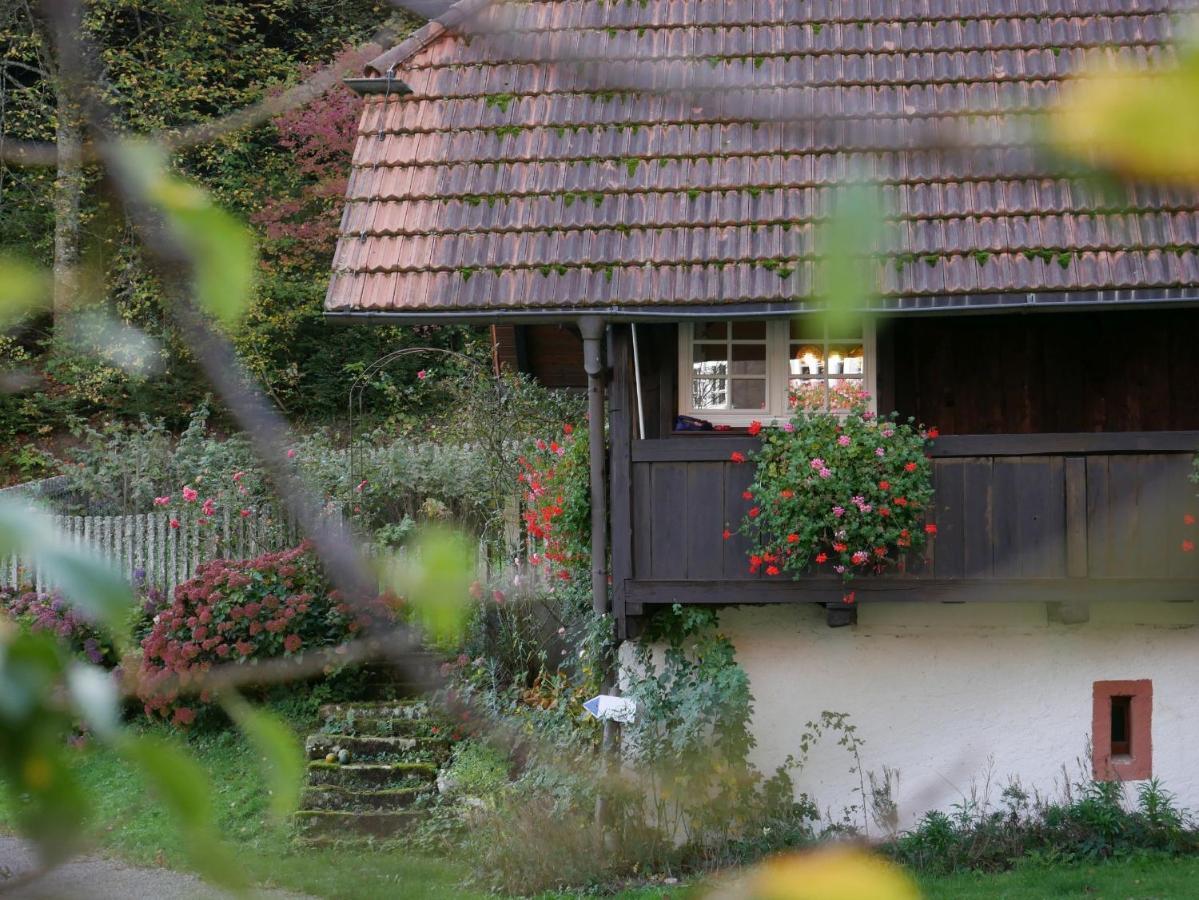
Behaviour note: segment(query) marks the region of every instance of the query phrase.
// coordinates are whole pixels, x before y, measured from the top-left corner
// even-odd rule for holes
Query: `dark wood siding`
[[[1055,432],[1158,431],[1199,429],[1199,310],[1148,310],[1021,315],[896,318],[881,324],[879,343],[879,405],[936,425],[946,434],[1021,434]]]
[[[1151,595],[1152,584],[1199,579],[1199,554],[1182,552],[1181,542],[1195,530],[1183,524],[1183,514],[1197,510],[1190,481],[1192,445],[1199,445],[1199,433],[1168,434],[1011,436],[950,438],[933,450],[935,499],[933,513],[939,532],[922,564],[889,579],[924,583],[985,580],[1011,584],[1056,582],[1089,585],[1111,579],[1138,579]],[[736,534],[724,541],[720,533],[727,527],[735,531],[749,504],[740,496],[752,478],[752,466],[728,461],[732,449],[750,450],[756,441],[749,437],[707,435],[631,442],[632,567],[616,574],[630,579],[634,596],[645,596],[636,585],[691,583],[709,592],[725,591],[731,603],[746,583],[769,581],[783,590],[794,583],[749,574],[745,539]],[[1144,452],[1156,441],[1160,452]]]
[[[576,328],[565,325],[516,325],[512,326],[493,326],[493,362],[496,368],[508,367],[531,374],[548,388],[586,388],[586,376],[583,366],[582,341]]]

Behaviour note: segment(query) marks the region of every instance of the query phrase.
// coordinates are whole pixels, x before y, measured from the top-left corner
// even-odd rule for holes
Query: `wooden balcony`
[[[903,573],[854,579],[857,601],[1046,601],[1080,603],[1102,599],[1189,601],[1199,596],[1199,552],[1183,553],[1181,544],[1188,537],[1199,542],[1199,527],[1184,526],[1183,515],[1199,511],[1190,477],[1199,432],[1163,432],[945,436],[932,449],[937,535],[923,561]],[[747,507],[741,495],[752,479],[753,466],[729,462],[731,451],[752,449],[757,441],[745,436],[703,434],[621,442],[614,433],[612,495],[614,607],[618,617],[637,616],[655,604],[815,602],[839,606],[844,592],[839,578],[815,577],[796,580],[750,575],[746,541],[739,535],[724,541],[723,528],[737,529]]]

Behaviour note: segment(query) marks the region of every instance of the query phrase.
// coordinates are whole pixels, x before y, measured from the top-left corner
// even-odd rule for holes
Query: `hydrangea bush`
[[[144,644],[138,691],[148,716],[172,717],[176,724],[189,724],[195,717],[195,708],[180,703],[178,699],[199,674],[223,662],[246,662],[301,653],[306,650],[343,644],[363,628],[390,620],[399,603],[380,596],[366,612],[351,608],[328,584],[309,541],[295,548],[241,561],[215,560],[199,567],[194,578],[176,588],[173,605],[158,614]],[[209,699],[201,693],[201,705]]]
[[[75,655],[97,665],[113,666],[116,662],[116,653],[110,639],[57,592],[39,592],[31,588],[0,587],[0,609],[21,626],[35,633],[50,633]]]
[[[762,448],[746,456],[734,452],[732,461],[756,464],[755,479],[743,496],[748,508],[739,530],[751,539],[750,572],[773,576],[835,573],[847,582],[857,574],[878,573],[903,564],[910,554],[919,554],[937,527],[925,519],[932,499],[932,468],[924,452],[928,441],[937,437],[937,429],[926,430],[911,419],[900,422],[895,414],[880,418],[867,409],[864,396],[843,416],[799,409],[790,421],[774,428],[752,423],[750,434],[761,434]]]

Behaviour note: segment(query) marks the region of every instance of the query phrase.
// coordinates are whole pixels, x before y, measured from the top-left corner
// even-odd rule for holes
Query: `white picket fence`
[[[69,546],[88,550],[111,565],[123,576],[132,580],[137,573],[148,584],[169,591],[190,578],[201,563],[217,558],[244,559],[293,546],[301,540],[298,529],[286,519],[261,512],[244,518],[226,511],[204,520],[199,516],[168,512],[118,516],[48,516],[49,521],[61,540]],[[17,555],[3,560],[3,583],[10,585],[33,585],[41,592],[54,586],[35,559]],[[179,522],[178,527],[171,527],[172,518]]]

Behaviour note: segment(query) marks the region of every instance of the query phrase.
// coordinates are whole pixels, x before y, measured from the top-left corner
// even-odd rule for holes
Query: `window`
[[[796,406],[833,411],[844,410],[865,391],[873,395],[873,329],[868,325],[830,333],[822,318],[800,317],[782,321],[747,320],[741,321],[705,320],[679,326],[679,382],[680,412],[718,424],[747,425],[752,421],[787,420]]]
[[[1148,680],[1129,681],[1100,681],[1093,684],[1093,717],[1092,734],[1094,775],[1099,780],[1139,780],[1152,777],[1151,717],[1152,713],[1152,682]]]

